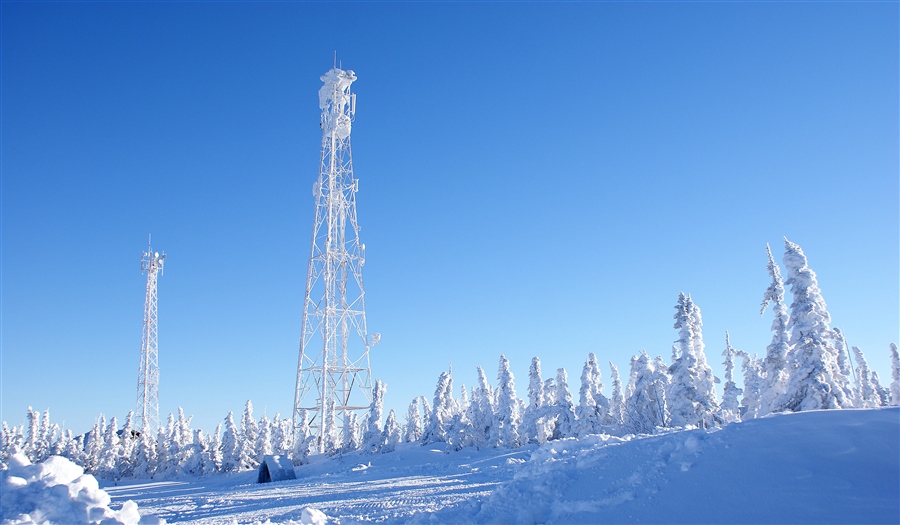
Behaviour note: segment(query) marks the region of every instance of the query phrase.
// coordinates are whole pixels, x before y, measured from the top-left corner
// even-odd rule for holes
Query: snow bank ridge
[[[109,508],[110,496],[99,488],[96,478],[89,474],[84,474],[83,468],[60,456],[52,456],[39,464],[32,464],[22,452],[10,457],[8,470],[0,471],[0,513],[3,525],[29,524],[36,523],[44,524],[163,525],[166,521],[152,516],[141,518],[137,505],[129,499],[118,512]]]

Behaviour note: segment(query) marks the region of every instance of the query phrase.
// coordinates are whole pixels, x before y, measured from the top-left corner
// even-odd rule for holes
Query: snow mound
[[[278,522],[278,525],[327,525],[328,521],[328,517],[324,513],[317,509],[310,507],[305,507],[302,512],[300,521],[290,520],[282,522]],[[277,525],[268,519],[264,522],[256,521],[253,525]],[[237,523],[236,519],[234,523]]]
[[[779,415],[725,426],[716,430],[690,430],[649,437],[623,438],[596,436],[550,442],[540,447],[512,480],[499,486],[474,517],[448,514],[439,518],[486,523],[897,523],[900,509],[900,408],[873,410],[816,411]]]
[[[83,468],[60,456],[53,456],[38,464],[33,464],[20,452],[9,458],[9,469],[0,472],[0,513],[3,525],[29,524],[33,523],[52,524],[154,525],[163,525],[166,521],[153,517],[140,517],[137,504],[132,501],[126,501],[118,512],[109,508],[110,496],[99,488],[96,478],[89,474],[84,474]]]

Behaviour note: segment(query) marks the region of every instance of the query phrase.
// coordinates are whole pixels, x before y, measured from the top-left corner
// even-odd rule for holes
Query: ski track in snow
[[[141,513],[155,514],[171,523],[221,524],[240,523],[299,521],[304,507],[313,507],[344,524],[359,522],[389,523],[410,521],[418,512],[428,515],[440,510],[481,501],[488,497],[499,483],[512,479],[514,473],[529,457],[534,448],[469,450],[446,454],[413,444],[390,454],[378,455],[352,454],[340,459],[315,458],[314,464],[297,468],[298,480],[256,484],[256,471],[197,480],[144,482],[104,487],[117,505],[131,499],[139,505]]]

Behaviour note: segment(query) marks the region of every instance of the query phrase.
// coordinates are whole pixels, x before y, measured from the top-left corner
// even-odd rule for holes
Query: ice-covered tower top
[[[339,140],[343,140],[350,136],[352,118],[355,111],[355,94],[350,94],[350,86],[357,78],[353,70],[342,70],[338,68],[333,68],[320,78],[324,84],[320,89],[319,94],[320,109],[322,109],[321,126],[323,133],[323,140],[328,140],[333,137]]]

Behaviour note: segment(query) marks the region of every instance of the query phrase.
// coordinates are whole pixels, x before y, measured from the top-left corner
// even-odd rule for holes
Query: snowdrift
[[[482,523],[900,523],[900,408],[875,410],[834,410],[785,414],[729,425],[713,431],[693,430],[628,440],[599,436],[550,442],[539,448],[513,479],[497,488],[471,520]],[[468,521],[450,511],[436,518],[438,522]]]
[[[82,524],[161,525],[166,521],[151,517],[142,519],[134,502],[126,501],[118,512],[109,508],[110,496],[99,488],[97,480],[91,474],[85,474],[81,467],[60,456],[52,456],[39,464],[33,464],[20,452],[10,458],[9,469],[0,472],[0,510],[0,518],[5,525],[36,523],[50,523],[70,525]]]

